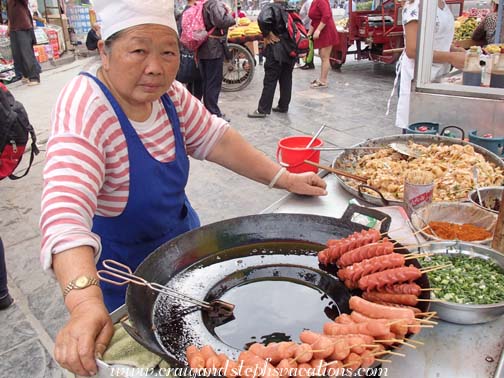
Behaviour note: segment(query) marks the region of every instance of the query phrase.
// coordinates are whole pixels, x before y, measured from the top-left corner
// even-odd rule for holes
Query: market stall
[[[439,82],[431,82],[431,76],[433,36],[431,31],[435,27],[434,23],[436,11],[434,2],[424,2],[420,12],[430,16],[421,18],[419,29],[420,33],[419,50],[417,57],[415,84],[411,95],[410,112],[410,123],[425,122],[432,122],[444,125],[456,125],[464,129],[468,133],[476,129],[479,136],[491,135],[492,140],[485,140],[498,146],[504,136],[503,120],[504,116],[504,89],[489,86],[492,67],[498,68],[496,62],[504,55],[500,51],[492,54],[484,50],[477,50],[480,60],[485,62],[484,66],[477,65],[477,75],[479,79],[479,85],[463,85],[464,72],[455,70]],[[501,0],[498,12],[497,20],[502,20],[496,24],[496,44],[504,42],[498,40],[500,29],[502,25],[504,2]],[[461,35],[462,41],[467,41],[468,33]],[[472,140],[480,144],[486,141],[475,138]],[[499,73],[494,68],[494,74]]]

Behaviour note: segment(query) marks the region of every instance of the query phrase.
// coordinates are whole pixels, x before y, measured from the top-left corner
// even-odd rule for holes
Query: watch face
[[[81,288],[86,286],[87,285],[89,281],[88,277],[79,277],[75,282],[75,284],[76,286]]]

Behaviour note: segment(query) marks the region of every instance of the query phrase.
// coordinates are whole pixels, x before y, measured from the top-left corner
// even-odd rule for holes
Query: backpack
[[[0,83],[0,180],[8,177],[13,180],[21,178],[27,175],[35,158],[33,157],[39,153],[36,143],[36,137],[34,129],[30,123],[25,109],[21,103],[16,101],[14,97],[2,83]],[[26,149],[30,136],[32,141],[31,146],[30,160],[26,170],[20,177],[12,174],[19,164]]]
[[[209,35],[215,30],[215,27],[208,31],[206,29],[204,18],[204,5],[207,0],[199,0],[196,4],[185,10],[181,16],[181,27],[182,31],[180,37],[181,43],[189,50],[194,52],[207,40]]]
[[[285,14],[286,13],[282,12],[286,26],[287,32],[289,39],[289,50],[288,52],[289,56],[293,58],[307,54],[309,51],[309,40],[306,29],[303,24],[302,20],[298,13],[294,12],[287,12],[287,20],[285,20]]]

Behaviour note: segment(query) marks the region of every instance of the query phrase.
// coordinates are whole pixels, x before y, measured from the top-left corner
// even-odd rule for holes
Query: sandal
[[[326,88],[328,87],[327,83],[323,83],[317,80],[311,84],[311,88]]]

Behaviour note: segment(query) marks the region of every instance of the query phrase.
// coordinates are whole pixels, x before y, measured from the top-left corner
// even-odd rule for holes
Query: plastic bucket
[[[320,158],[320,151],[305,149],[313,137],[307,136],[292,136],[281,139],[278,143],[277,154],[277,162],[281,165],[287,168],[288,171],[293,173],[312,172],[317,172],[319,169],[303,162],[309,160],[319,164]],[[323,141],[317,138],[313,143],[311,147],[320,147],[323,145]]]
[[[477,135],[477,130],[469,131],[469,141],[482,147],[494,153],[499,156],[504,157],[504,137],[500,137],[482,136],[482,137]]]

